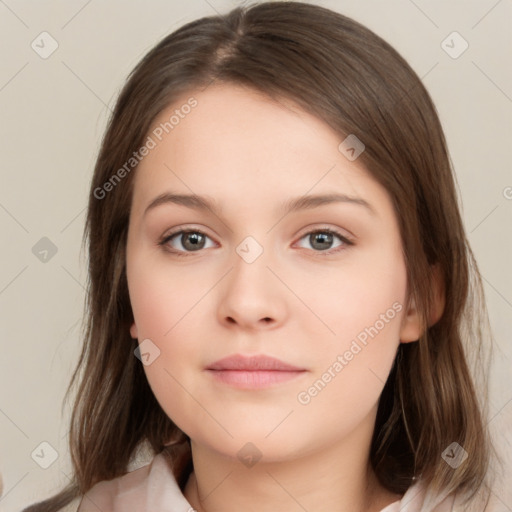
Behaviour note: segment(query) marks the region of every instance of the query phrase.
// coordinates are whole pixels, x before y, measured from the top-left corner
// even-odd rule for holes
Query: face
[[[186,95],[158,116],[149,134],[155,144],[136,169],[127,246],[127,275],[134,320],[130,334],[140,342],[148,382],[166,414],[198,445],[227,456],[235,456],[245,444],[251,442],[268,461],[291,458],[342,443],[364,425],[373,425],[377,403],[400,342],[418,339],[417,324],[407,301],[406,271],[398,225],[389,195],[357,160],[350,161],[338,148],[344,137],[288,101],[275,102],[250,89],[224,84]],[[177,197],[195,195],[208,203]],[[175,113],[174,122],[161,129]]]

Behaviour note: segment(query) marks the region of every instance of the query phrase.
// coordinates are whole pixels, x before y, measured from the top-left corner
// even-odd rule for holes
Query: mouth
[[[287,382],[300,376],[306,373],[306,369],[291,365],[280,360],[272,357],[261,355],[251,356],[233,355],[215,362],[207,367],[206,371],[218,382],[242,389],[258,389],[273,386],[277,384]]]

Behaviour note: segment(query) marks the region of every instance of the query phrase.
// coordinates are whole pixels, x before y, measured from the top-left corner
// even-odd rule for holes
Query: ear
[[[133,339],[138,339],[138,330],[136,326],[135,322],[133,322],[130,327],[130,334]]]
[[[417,341],[423,333],[425,329],[415,303],[414,298],[411,298],[408,308],[403,318],[400,333],[400,341],[403,343]],[[433,290],[433,303],[431,307],[428,325],[430,327],[439,321],[444,311],[445,305],[445,290],[443,278],[439,264],[432,265],[432,275],[431,275]]]
[[[410,301],[404,316],[403,315],[400,333],[400,343],[407,343],[417,341],[421,335],[423,330],[421,324],[421,320],[413,297],[411,297]]]

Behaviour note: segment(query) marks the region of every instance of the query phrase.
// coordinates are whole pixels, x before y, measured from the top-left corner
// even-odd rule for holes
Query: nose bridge
[[[230,287],[241,288],[237,293],[244,293],[244,286],[249,295],[267,294],[273,286],[269,281],[271,273],[267,267],[272,259],[270,250],[257,240],[255,236],[247,235],[234,249],[235,254],[229,259],[232,267],[230,282]]]
[[[249,235],[242,240],[238,245],[235,250],[239,257],[248,265],[252,264],[259,259],[264,253],[268,252],[268,246],[266,251],[262,244],[255,238],[253,236]]]
[[[269,269],[272,258],[269,250],[253,236],[249,234],[235,248],[235,255],[230,261],[231,270],[227,276],[218,310],[221,321],[233,321],[242,326],[254,326],[259,322],[264,320],[266,325],[270,319],[274,321],[282,320],[285,311],[283,298],[279,292],[280,283]]]

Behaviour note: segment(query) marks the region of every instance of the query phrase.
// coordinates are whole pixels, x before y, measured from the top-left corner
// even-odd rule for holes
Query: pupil
[[[320,247],[317,248],[323,249],[328,248],[332,243],[332,236],[334,236],[330,233],[315,233],[317,234],[312,234],[311,237],[313,237],[310,241],[312,246],[314,247],[318,240],[319,241]]]
[[[185,238],[185,242],[184,244],[182,239],[182,243],[185,248],[193,250],[197,250],[200,248],[202,235],[198,233],[186,233],[183,235]],[[187,242],[190,241],[190,246],[187,247]]]

